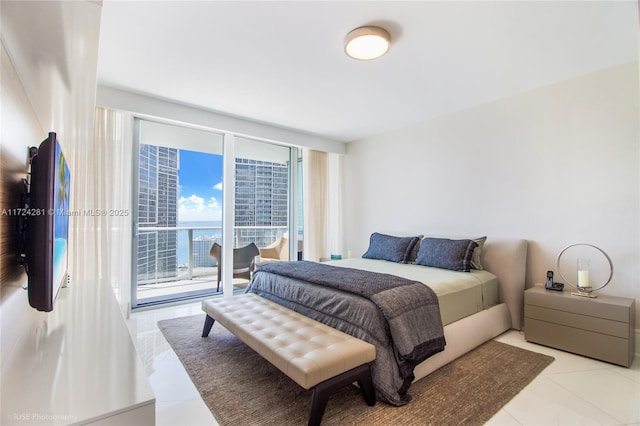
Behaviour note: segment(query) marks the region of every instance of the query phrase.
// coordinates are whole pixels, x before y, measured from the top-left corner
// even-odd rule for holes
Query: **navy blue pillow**
[[[422,240],[418,254],[414,264],[465,272],[470,272],[473,253],[478,244],[475,241],[467,239],[459,240],[454,240],[439,238],[433,238],[425,237]]]
[[[398,263],[407,263],[413,248],[420,238],[416,237],[398,237],[382,234],[376,232],[376,233],[371,234],[369,247],[366,253],[361,256],[364,258],[386,260]]]

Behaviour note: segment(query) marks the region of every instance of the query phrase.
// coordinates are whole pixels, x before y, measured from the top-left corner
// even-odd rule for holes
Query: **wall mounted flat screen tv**
[[[40,145],[37,154],[31,159],[31,174],[29,204],[29,213],[27,221],[27,233],[26,252],[28,283],[28,296],[30,305],[40,311],[52,311],[60,287],[64,285],[67,279],[68,255],[70,179],[70,172],[58,142],[56,133],[52,132]]]

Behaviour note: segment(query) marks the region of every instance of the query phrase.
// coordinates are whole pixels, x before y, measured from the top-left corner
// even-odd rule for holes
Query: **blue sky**
[[[222,221],[222,212],[221,208],[222,198],[222,156],[185,150],[180,150],[180,167],[178,173],[179,180],[178,199],[178,222],[195,221]]]

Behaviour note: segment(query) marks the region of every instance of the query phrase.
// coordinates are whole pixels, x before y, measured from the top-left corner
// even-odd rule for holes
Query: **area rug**
[[[330,397],[322,422],[323,425],[479,425],[485,423],[553,361],[551,357],[494,341],[490,341],[413,384],[408,392],[414,399],[402,408],[379,402],[373,407],[367,406],[360,391],[354,386],[349,386]],[[205,315],[205,314],[160,321],[158,326],[178,356],[204,400],[220,425],[271,425],[275,426],[307,424],[311,392],[303,389],[239,340],[219,324],[215,323],[208,338],[200,338]]]

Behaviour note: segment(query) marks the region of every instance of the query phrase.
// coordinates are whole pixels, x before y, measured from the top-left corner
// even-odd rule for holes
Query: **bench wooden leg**
[[[308,425],[311,426],[316,426],[320,425],[329,397],[338,390],[351,383],[356,382],[360,385],[368,405],[371,406],[375,405],[375,393],[372,382],[370,364],[364,364],[318,384],[314,387],[312,395],[312,401]]]
[[[365,366],[369,367],[367,372],[361,375],[360,379],[357,382],[361,389],[363,393],[366,402],[368,406],[374,406],[376,402],[375,391],[373,384],[372,377],[369,363]]]
[[[213,325],[215,321],[213,318],[208,315],[207,315],[205,319],[205,321],[202,333],[202,337],[206,337],[208,336]]]

